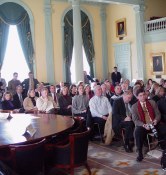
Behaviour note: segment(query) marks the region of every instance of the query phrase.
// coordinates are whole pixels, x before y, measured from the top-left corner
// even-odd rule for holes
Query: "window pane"
[[[82,47],[83,53],[83,70],[86,71],[89,76],[90,72],[90,69],[89,64],[87,60],[86,53],[85,55],[84,47]],[[74,81],[76,81],[75,78],[75,71],[74,67],[75,63],[74,55],[74,51],[73,49],[73,53],[71,65],[70,69],[71,73],[71,79],[72,83],[79,83]]]
[[[2,78],[5,78],[6,82],[10,81],[13,77],[13,73],[16,72],[18,73],[18,78],[21,82],[22,81],[28,76],[29,69],[27,64],[21,47],[19,38],[17,30],[16,25],[11,25],[9,29],[9,33],[7,46],[4,60],[1,72],[2,76]]]

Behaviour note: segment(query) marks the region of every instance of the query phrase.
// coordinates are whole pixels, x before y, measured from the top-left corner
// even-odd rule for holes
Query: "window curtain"
[[[1,17],[0,20],[0,71],[3,63],[6,50],[7,43],[8,39],[9,25],[2,21]]]
[[[1,5],[0,6],[0,18],[3,23],[4,32],[2,33],[0,33],[2,36],[4,40],[1,42],[5,42],[3,44],[4,49],[3,51],[4,53],[0,59],[2,65],[6,48],[5,41],[7,45],[8,34],[8,30],[10,25],[17,25],[17,28],[21,44],[25,58],[30,70],[33,71],[33,57],[34,51],[32,41],[31,31],[30,30],[29,17],[25,9],[21,6],[15,3],[11,2],[8,2]],[[4,25],[5,23],[6,27],[4,29]],[[2,49],[1,47],[0,50]]]
[[[66,70],[66,81],[67,83],[71,83],[71,73],[70,69],[72,60],[73,48],[73,13],[71,9],[65,16],[64,21],[64,59]]]
[[[94,70],[93,65],[94,61],[92,60],[94,60],[94,56],[95,52],[94,51],[94,47],[92,37],[91,31],[89,18],[88,17],[85,13],[81,11],[82,28],[82,32],[83,44],[84,48],[88,63],[89,63],[90,69],[90,73],[91,77],[94,77]]]
[[[69,83],[71,83],[71,75],[70,68],[72,59],[73,49],[73,11],[71,10],[66,13],[64,20],[64,57],[66,72],[66,81]],[[94,48],[91,31],[89,18],[88,17],[85,13],[81,11],[81,16],[82,32],[83,44],[85,52],[90,68],[90,73],[91,77],[94,77],[94,70],[93,66],[94,60],[93,62],[94,56]]]
[[[30,28],[29,17],[27,13],[26,14],[25,12],[24,17],[21,23],[17,24],[17,28],[21,44],[24,55],[28,66],[31,72],[32,71],[33,73],[33,59],[34,51],[33,46],[31,33]]]

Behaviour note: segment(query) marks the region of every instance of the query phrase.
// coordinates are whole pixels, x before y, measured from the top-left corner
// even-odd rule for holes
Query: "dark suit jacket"
[[[120,83],[121,77],[121,73],[120,72],[114,73],[116,72],[112,72],[111,76],[112,82],[115,87],[116,83],[116,82]]]
[[[166,123],[166,96],[165,98],[161,98],[157,103],[159,110],[161,114],[161,121],[165,123]]]
[[[123,121],[126,117],[126,111],[125,104],[122,97],[115,99],[113,104],[112,115],[112,123],[113,129],[119,125],[119,123]]]
[[[25,91],[27,92],[29,88],[29,78],[25,79],[22,83],[23,89],[27,90]],[[34,78],[33,81],[34,79],[34,88],[36,89],[37,88],[37,84],[39,84],[38,80]]]
[[[138,102],[137,102],[132,106],[131,110],[132,114],[132,119],[136,126],[143,126],[144,123],[140,120],[140,115],[138,109]],[[155,113],[155,119],[158,121],[160,121],[161,115],[159,111],[156,103],[154,102],[156,101],[150,100],[149,101],[153,108]]]
[[[16,93],[13,97],[13,102],[15,109],[18,109],[23,108],[23,107],[20,102],[18,94]],[[26,96],[25,97],[22,93],[22,96],[23,100],[24,100]]]

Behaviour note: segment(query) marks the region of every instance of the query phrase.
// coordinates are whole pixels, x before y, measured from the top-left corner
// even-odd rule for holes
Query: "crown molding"
[[[108,4],[125,4],[136,5],[140,5],[145,3],[144,1],[146,0],[80,0],[82,4],[84,3],[92,5]],[[53,0],[51,1],[64,2],[69,2],[69,0]]]

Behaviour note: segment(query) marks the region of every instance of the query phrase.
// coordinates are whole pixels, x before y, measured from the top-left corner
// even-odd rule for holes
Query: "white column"
[[[108,52],[107,48],[108,50],[107,43],[107,36],[106,21],[106,7],[105,5],[101,5],[100,11],[101,23],[102,39],[102,68],[103,80],[107,78],[108,76]]]
[[[56,83],[55,82],[54,67],[54,63],[53,46],[53,40],[52,25],[52,21],[51,16],[52,12],[51,7],[51,1],[49,0],[45,0],[44,8],[45,16],[45,30],[46,46],[46,59],[47,75],[47,81],[52,84]]]
[[[63,61],[63,66],[62,64],[63,68],[62,66],[63,74],[63,80],[65,83],[66,79],[66,65],[64,57],[65,57],[64,54],[64,28],[65,24],[64,23],[64,19],[61,26],[62,36],[62,47]]]
[[[75,77],[76,83],[81,80],[82,81],[84,81],[83,74],[83,60],[82,43],[82,35],[81,18],[80,1],[81,0],[72,0],[73,14],[73,28],[74,44],[74,48],[73,52],[75,61],[75,67],[74,65],[75,71]]]
[[[138,72],[138,78],[142,78],[144,81],[146,76],[146,72],[145,67],[146,67],[145,56],[145,51],[144,34],[144,16],[145,6],[141,5],[137,5],[135,6],[134,7],[135,14],[136,28],[136,36],[137,52],[137,62],[138,68],[137,66]]]

